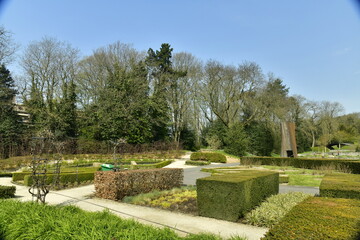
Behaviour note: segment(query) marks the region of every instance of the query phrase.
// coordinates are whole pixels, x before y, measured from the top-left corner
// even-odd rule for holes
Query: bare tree
[[[203,110],[208,120],[212,121],[213,117],[208,115],[206,111],[211,110],[210,114],[213,113],[216,117],[222,121],[224,125],[228,127],[233,123],[241,120],[246,121],[252,118],[256,111],[252,113],[244,119],[244,110],[251,102],[254,97],[254,95],[263,82],[263,75],[260,67],[256,63],[250,62],[245,62],[237,67],[231,66],[225,66],[215,61],[209,61],[205,67],[203,80],[200,87],[202,90],[201,95],[204,103]]]
[[[196,92],[198,89],[198,83],[200,79],[201,75],[201,62],[192,55],[188,53],[184,52],[180,52],[173,55],[173,66],[174,70],[178,72],[182,72],[186,73],[186,76],[178,78],[171,79],[172,86],[169,92],[169,105],[171,109],[172,121],[172,131],[175,142],[179,143],[180,139],[181,132],[187,124],[192,124],[199,134],[198,125],[199,127],[199,115],[198,117],[199,110],[195,103],[196,99]]]
[[[7,64],[13,61],[13,57],[15,53],[19,46],[13,41],[12,34],[8,31],[2,26],[0,26],[0,64]]]
[[[80,103],[84,106],[97,102],[101,92],[106,86],[109,75],[115,72],[114,66],[116,66],[126,71],[130,71],[134,65],[145,58],[145,53],[137,51],[129,44],[124,44],[120,42],[116,42],[107,46],[96,49],[92,55],[84,58],[79,64],[80,69],[77,80],[78,92]]]
[[[43,101],[50,109],[54,99],[62,97],[62,86],[67,83],[74,81],[77,73],[77,66],[79,51],[71,46],[71,45],[57,40],[53,38],[46,37],[41,40],[30,43],[26,49],[24,54],[21,59],[21,65],[25,71],[26,75],[26,81],[30,82],[29,90],[37,91],[42,98]]]

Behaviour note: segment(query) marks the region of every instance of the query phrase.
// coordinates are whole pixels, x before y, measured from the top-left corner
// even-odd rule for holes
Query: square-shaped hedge
[[[225,155],[224,155],[220,153],[202,152],[194,152],[196,153],[192,153],[190,157],[190,160],[195,161],[208,161],[216,163],[226,163],[227,160]]]
[[[251,209],[270,196],[278,193],[279,189],[279,174],[271,171],[265,171],[245,170],[238,173],[219,175],[215,175],[205,178],[197,179],[197,198],[199,215],[209,217],[231,221],[236,221]]]
[[[360,175],[340,173],[333,173],[331,174],[327,174],[324,176],[320,186],[320,196],[324,197],[345,198],[349,198],[360,199]]]
[[[264,240],[291,240],[328,239],[355,240],[360,239],[360,200],[354,199],[328,198],[316,197],[311,197],[294,207],[279,223],[270,229],[263,239]]]
[[[0,199],[3,198],[11,198],[15,197],[16,187],[14,186],[4,186],[0,185]]]

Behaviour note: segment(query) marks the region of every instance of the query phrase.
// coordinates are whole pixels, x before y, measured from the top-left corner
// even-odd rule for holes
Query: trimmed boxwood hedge
[[[61,173],[60,176],[60,183],[64,184],[73,183],[80,183],[88,181],[93,181],[94,179],[94,172],[80,172],[78,173]],[[24,178],[24,185],[29,186],[31,186],[33,182],[32,176],[30,175],[26,175]],[[46,183],[49,184],[53,183],[54,181],[55,174],[47,174],[46,179]]]
[[[12,173],[10,172],[0,172],[0,177],[12,177]]]
[[[16,187],[14,186],[4,186],[0,185],[0,198],[11,198],[15,197]]]
[[[331,174],[327,174],[324,176],[320,186],[320,196],[324,197],[345,198],[349,198],[360,199],[360,175],[340,173],[333,173]]]
[[[197,189],[197,199],[199,215],[209,217],[231,221],[236,221],[251,209],[270,196],[278,193],[279,189],[279,174],[275,172],[267,171],[245,170],[238,173],[219,175],[215,175],[205,178],[197,179],[196,183]]]
[[[321,239],[330,239],[353,240],[360,239],[360,200],[354,199],[328,198],[316,197],[311,197],[294,207],[280,222],[268,231],[263,240],[290,240],[294,239],[298,240]]]
[[[195,161],[208,161],[218,163],[226,163],[226,156],[222,154],[218,153],[196,152],[194,153],[192,153],[190,157],[190,160]]]
[[[308,158],[293,158],[271,157],[242,157],[240,161],[242,165],[264,165],[287,166],[291,166],[299,168],[313,169],[317,169],[325,167],[333,168],[340,171],[350,171],[354,174],[360,174],[360,160],[334,159],[328,159],[320,158],[322,159]]]
[[[199,160],[197,161],[188,160],[184,163],[187,165],[191,165],[200,166],[208,165],[211,163],[208,161],[201,161]]]
[[[280,175],[279,178],[279,183],[288,183],[289,181],[289,176],[287,175]]]
[[[25,172],[14,172],[12,178],[13,181],[23,181],[25,176],[33,174],[31,172],[27,171]],[[78,173],[91,172],[93,173],[100,169],[97,167],[88,167],[86,168],[80,168],[78,169]],[[61,173],[65,173],[69,174],[72,173],[76,173],[76,169],[68,168],[63,168],[65,169],[61,169]],[[54,171],[50,169],[48,172],[48,175],[52,174],[53,172]]]

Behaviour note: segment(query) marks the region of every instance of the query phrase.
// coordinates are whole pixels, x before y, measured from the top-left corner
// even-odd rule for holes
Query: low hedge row
[[[298,240],[319,239],[331,239],[354,240],[360,239],[360,200],[354,199],[328,198],[316,197],[311,197],[290,210],[280,222],[269,230],[263,239],[264,240],[290,240],[294,239]]]
[[[12,181],[23,181],[27,175],[31,175],[32,173],[28,171],[24,172],[14,172],[12,176]],[[91,172],[93,173],[100,169],[97,167],[88,167],[86,168],[80,168],[77,170],[79,174],[80,173]],[[67,173],[65,174],[75,173],[76,175],[76,169],[72,169],[66,168],[65,169],[61,169],[61,173]],[[49,169],[51,170],[48,171],[48,175],[53,174],[54,170]]]
[[[314,169],[328,168],[335,169],[341,171],[350,171],[355,174],[360,174],[360,160],[356,161],[352,160],[340,159],[321,159],[299,158],[293,158],[271,157],[242,157],[240,161],[242,165],[264,165],[287,166],[291,166],[299,168]]]
[[[130,168],[133,169],[147,169],[162,168],[172,163],[172,160],[164,160],[166,161],[162,161],[158,163],[150,164],[145,164],[131,165]]]
[[[279,178],[279,183],[288,183],[289,181],[289,176],[287,175],[280,175]]]
[[[11,198],[15,196],[16,188],[15,186],[4,186],[0,185],[0,198]]]
[[[208,161],[218,163],[226,163],[226,156],[222,154],[218,153],[214,153],[200,152],[194,152],[196,153],[192,153],[190,157],[190,160],[195,161],[199,161],[197,160],[204,161]]]
[[[0,185],[0,199],[3,198],[11,198],[15,197],[16,187],[14,186],[4,186]]]
[[[324,176],[320,186],[320,196],[324,197],[345,198],[349,198],[360,199],[360,175],[340,173],[333,173],[331,174],[327,174]]]
[[[10,172],[0,172],[0,177],[12,177],[13,174]]]
[[[196,183],[197,189],[197,199],[199,215],[209,217],[231,221],[236,221],[251,209],[270,196],[278,193],[279,189],[279,174],[275,172],[267,171],[245,170],[238,173],[219,175],[215,175],[205,178],[197,179]]]
[[[183,179],[183,169],[161,168],[159,169],[133,170],[115,172],[109,171],[102,171],[96,172],[94,181],[96,193],[96,196],[102,198],[116,200],[120,200],[126,196],[133,196],[142,193],[147,193],[156,190],[166,190],[181,186]]]
[[[197,161],[188,160],[184,163],[187,165],[191,165],[200,166],[208,165],[211,163],[208,161],[199,161],[201,160]]]
[[[62,184],[74,183],[78,183],[78,184],[83,182],[90,181],[94,180],[94,172],[81,172],[77,173],[61,173],[60,176],[59,182]],[[33,182],[33,177],[30,175],[26,175],[24,178],[24,185],[29,186],[31,186]],[[51,184],[54,182],[54,178],[58,175],[54,174],[47,174],[46,177],[46,183],[50,185]]]

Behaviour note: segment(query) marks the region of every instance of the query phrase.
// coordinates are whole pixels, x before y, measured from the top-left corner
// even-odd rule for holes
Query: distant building
[[[26,110],[25,106],[21,104],[16,104],[15,102],[14,109],[14,110],[21,119],[22,124],[23,123],[27,123],[26,124],[30,123],[30,115]]]

